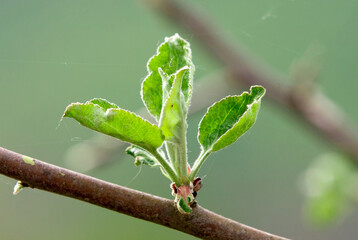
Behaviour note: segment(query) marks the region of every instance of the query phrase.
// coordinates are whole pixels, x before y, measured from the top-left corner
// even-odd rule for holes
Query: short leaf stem
[[[175,183],[178,187],[182,185],[188,185],[189,183],[187,165],[188,167],[187,154],[186,129],[186,124],[185,117],[182,118],[185,119],[181,121],[177,126],[176,138],[172,141],[166,141],[165,144],[166,149],[171,163],[178,177],[178,183]]]
[[[156,158],[172,180],[174,182],[177,184],[179,184],[179,180],[178,176],[175,172],[174,170],[170,165],[158,152],[159,151],[153,150],[155,151],[151,151],[151,154]]]
[[[187,151],[186,132],[186,120],[182,122],[181,131],[181,137],[180,142],[178,146],[179,156],[179,163],[178,161],[179,167],[179,175],[181,179],[180,180],[184,185],[188,185],[188,172],[187,167],[188,163],[187,158]]]
[[[190,181],[193,181],[195,177],[205,160],[210,154],[212,152],[209,150],[205,150],[207,151],[202,151],[198,158],[195,161],[192,168],[189,178]]]

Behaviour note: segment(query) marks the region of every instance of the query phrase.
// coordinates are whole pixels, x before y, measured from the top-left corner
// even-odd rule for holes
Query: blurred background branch
[[[296,79],[293,85],[282,85],[289,82],[288,78],[273,72],[261,66],[257,61],[253,61],[251,57],[240,51],[240,47],[227,42],[221,35],[216,33],[221,31],[212,27],[209,20],[196,11],[175,0],[168,1],[164,0],[144,0],[145,3],[174,23],[179,25],[193,34],[203,47],[204,46],[214,59],[220,62],[225,66],[231,77],[234,84],[249,86],[257,84],[264,86],[267,90],[267,97],[280,107],[294,114],[314,130],[335,146],[339,150],[350,156],[353,161],[358,165],[358,139],[356,131],[350,125],[342,110],[338,109],[326,96],[315,90],[315,79],[311,79],[311,84],[302,86],[301,79]]]
[[[308,127],[326,143],[339,153],[324,153],[320,158],[314,159],[302,177],[301,187],[306,197],[305,211],[311,220],[325,223],[333,221],[347,209],[351,201],[356,201],[357,171],[345,171],[345,174],[337,174],[337,169],[349,169],[346,162],[346,158],[356,165],[354,169],[358,166],[358,139],[356,129],[342,109],[325,95],[317,82],[322,70],[322,56],[326,49],[318,45],[310,45],[303,55],[293,62],[288,77],[272,70],[272,68],[260,62],[244,51],[240,45],[231,43],[221,34],[222,30],[217,27],[213,27],[208,18],[191,6],[187,6],[183,1],[143,0],[146,4],[168,19],[188,32],[199,41],[199,45],[204,47],[214,60],[220,63],[223,69],[216,73],[201,78],[195,85],[200,85],[194,93],[190,114],[192,115],[208,106],[217,99],[229,94],[235,94],[243,88],[247,89],[252,85],[264,85],[267,90],[267,96],[280,110],[284,110],[292,118]],[[113,154],[119,154],[123,157],[123,148],[125,144],[104,136],[97,135],[88,141],[73,145],[66,155],[66,161],[70,167],[83,171],[93,170],[114,161]],[[153,120],[147,113],[145,109],[141,109],[139,114]],[[328,183],[324,176],[330,176],[333,180]],[[320,166],[324,171],[315,171]]]
[[[198,124],[207,107],[228,94],[239,94],[253,84],[264,84],[268,91],[254,128],[235,145],[213,155],[199,173],[205,184],[197,198],[200,205],[233,219],[249,225],[295,239],[315,239],[320,240],[353,239],[358,235],[357,223],[358,177],[356,154],[356,131],[358,112],[356,107],[358,82],[357,51],[358,33],[356,25],[358,2],[331,0],[303,1],[270,0],[234,1],[179,0],[175,1],[99,1],[81,2],[66,0],[53,2],[35,1],[0,1],[0,29],[3,34],[0,38],[0,95],[1,103],[0,145],[37,158],[111,182],[170,199],[169,183],[153,169],[133,167],[133,161],[125,155],[123,143],[80,127],[73,121],[64,121],[56,128],[66,105],[75,101],[83,102],[94,97],[102,97],[132,111],[141,109],[143,105],[138,94],[141,81],[146,74],[145,63],[154,54],[153,46],[177,32],[191,43],[196,68],[194,95],[188,129],[188,158],[191,163],[200,152],[196,134]],[[11,193],[16,181],[0,175],[1,239],[67,239],[111,239],[115,236],[126,239],[195,239],[186,234],[67,198],[37,190],[25,191],[15,198]],[[321,226],[306,220],[307,215],[328,224]],[[193,19],[206,27],[202,30]],[[23,224],[19,228],[19,215]]]

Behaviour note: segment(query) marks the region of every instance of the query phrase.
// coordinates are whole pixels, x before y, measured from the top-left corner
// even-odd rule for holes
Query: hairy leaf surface
[[[125,141],[141,147],[148,150],[154,150],[161,146],[164,140],[161,130],[156,126],[152,124],[133,113],[120,108],[110,108],[117,105],[110,103],[103,99],[99,100],[95,99],[84,103],[71,103],[66,109],[63,117],[69,117],[74,119],[84,126],[94,130],[117,138],[123,141]]]
[[[166,38],[164,42],[158,47],[157,52],[149,61],[147,65],[148,74],[142,84],[142,99],[149,112],[159,121],[162,107],[166,99],[162,97],[171,87],[174,79],[172,75],[185,66],[186,66],[190,69],[184,75],[181,89],[184,96],[187,107],[189,106],[192,92],[193,76],[195,67],[192,62],[192,58],[190,44],[177,34],[176,34],[171,37]]]

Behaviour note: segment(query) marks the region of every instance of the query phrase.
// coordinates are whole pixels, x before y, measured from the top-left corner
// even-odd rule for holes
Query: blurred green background
[[[124,108],[135,111],[143,107],[139,93],[141,81],[146,74],[146,62],[155,52],[155,48],[164,38],[177,32],[191,42],[196,69],[196,80],[221,69],[194,37],[158,14],[140,1],[18,1],[0,0],[0,101],[1,107],[0,146],[61,166],[67,167],[63,160],[67,150],[74,145],[92,138],[94,133],[69,119],[62,121],[60,128],[56,128],[66,106],[71,102],[85,101],[94,97],[106,98]],[[304,198],[299,188],[300,178],[313,159],[333,148],[290,115],[264,99],[259,118],[253,129],[235,144],[211,156],[199,173],[205,177],[204,186],[198,197],[199,204],[213,211],[251,226],[277,234],[296,239],[356,239],[358,216],[354,208],[348,217],[326,228],[313,228],[304,221],[302,209]],[[358,1],[318,0],[306,1],[290,0],[196,1],[181,1],[187,5],[191,5],[211,19],[219,29],[216,34],[244,46],[246,50],[278,71],[288,75],[292,64],[313,44],[324,48],[324,64],[319,83],[323,91],[345,111],[354,123],[358,124],[358,115],[356,90],[358,86],[358,45]],[[188,235],[150,223],[113,212],[75,200],[36,190],[25,190],[16,196],[11,195],[15,180],[0,175],[0,239],[150,239],[194,239]],[[163,177],[157,169],[142,168],[137,177],[138,170],[129,156],[121,157],[115,155],[113,163],[90,172],[91,176],[171,199],[168,180]],[[190,162],[195,159],[199,151],[196,135],[198,124],[206,109],[190,117],[188,134]],[[248,89],[237,89],[239,93]]]

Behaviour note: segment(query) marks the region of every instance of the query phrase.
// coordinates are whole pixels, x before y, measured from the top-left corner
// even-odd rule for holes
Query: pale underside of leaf
[[[147,65],[148,74],[144,81],[143,80],[141,95],[142,93],[142,99],[148,110],[157,120],[159,120],[164,100],[163,99],[163,84],[168,85],[166,89],[170,89],[173,81],[172,75],[185,66],[189,67],[189,71],[186,72],[184,76],[181,88],[188,109],[192,92],[193,76],[195,67],[192,62],[190,44],[177,34],[176,34],[171,37],[165,39],[165,41],[157,48],[157,54],[150,59]],[[168,81],[165,83],[162,81]]]
[[[208,109],[208,111],[200,122],[198,139],[204,151],[217,151],[233,143],[248,130],[252,127],[256,119],[260,106],[261,99],[265,93],[265,89],[260,86],[253,86],[250,93],[245,92],[239,96],[229,96],[216,103]]]
[[[108,108],[115,105],[103,99],[95,99],[84,103],[71,103],[66,109],[63,117],[68,117],[73,118],[78,121],[81,125],[102,133],[115,137],[123,141],[125,141],[141,147],[150,151],[153,151],[162,145],[164,138],[160,129],[156,126],[152,124],[133,113],[120,108]]]
[[[188,71],[188,67],[184,67],[175,74],[175,78],[167,98],[162,108],[161,117],[159,121],[159,127],[162,131],[164,136],[167,141],[172,141],[176,138],[180,138],[179,134],[180,136],[182,129],[179,129],[184,126],[183,121],[185,121],[186,115],[185,103],[183,99],[184,98],[180,88],[181,88],[183,77],[186,73]]]

